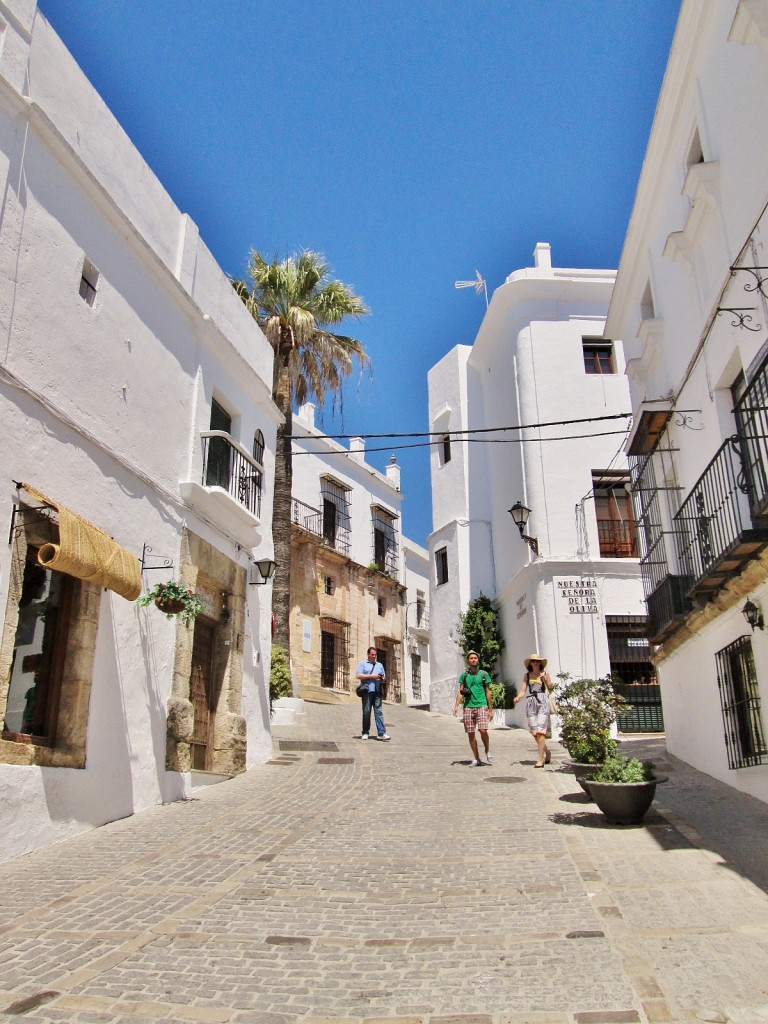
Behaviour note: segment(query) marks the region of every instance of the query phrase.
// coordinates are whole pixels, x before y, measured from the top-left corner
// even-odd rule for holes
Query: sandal
[[[536,768],[543,768],[545,763],[546,762],[536,762],[534,766]]]

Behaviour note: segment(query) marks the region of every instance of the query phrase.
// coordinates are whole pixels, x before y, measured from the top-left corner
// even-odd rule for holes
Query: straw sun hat
[[[547,659],[542,657],[540,654],[534,653],[529,656],[524,660],[524,664],[526,668],[526,670],[530,671],[531,662],[535,661],[540,662],[542,671],[546,668],[547,663]]]

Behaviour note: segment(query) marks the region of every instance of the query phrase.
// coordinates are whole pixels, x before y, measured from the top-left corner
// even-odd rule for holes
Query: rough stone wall
[[[182,538],[178,578],[196,591],[203,601],[205,618],[216,625],[216,644],[213,667],[214,721],[212,771],[229,774],[244,772],[246,763],[246,722],[241,713],[243,674],[243,645],[245,630],[246,571],[224,554],[186,529]],[[177,617],[172,691],[167,703],[166,767],[171,771],[188,772],[191,768],[191,743],[194,725],[194,711],[190,696],[190,682],[195,623],[186,625]]]
[[[301,687],[319,687],[321,683],[320,671],[321,655],[321,618],[327,617],[348,625],[348,665],[345,688],[354,694],[356,666],[365,656],[368,645],[375,644],[378,637],[385,637],[394,648],[400,647],[398,663],[401,672],[403,662],[402,653],[405,588],[396,581],[369,570],[323,545],[321,539],[297,530],[292,534],[291,617],[292,669]],[[308,651],[304,651],[304,625],[307,620],[310,624],[311,637]],[[333,594],[325,594],[325,577],[330,577],[334,580]],[[384,615],[378,615],[378,600],[381,596],[386,606]],[[405,692],[401,679],[396,692]]]

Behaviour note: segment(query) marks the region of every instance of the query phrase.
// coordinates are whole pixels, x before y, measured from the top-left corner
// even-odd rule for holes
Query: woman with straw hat
[[[553,687],[550,676],[544,671],[548,660],[535,652],[523,661],[526,669],[521,691],[514,699],[514,704],[526,697],[526,712],[529,729],[537,743],[539,760],[535,763],[535,768],[541,768],[551,760],[551,754],[546,742],[546,737],[550,730],[550,715],[548,693]]]

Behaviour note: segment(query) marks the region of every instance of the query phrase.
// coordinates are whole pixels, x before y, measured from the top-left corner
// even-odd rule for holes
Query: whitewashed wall
[[[592,423],[485,435],[508,442],[455,446],[464,452],[455,476],[467,485],[449,492],[449,469],[432,456],[434,534],[429,538],[434,576],[434,551],[444,543],[455,546],[457,573],[444,587],[433,588],[433,692],[438,678],[454,678],[462,663],[451,631],[468,602],[482,592],[495,599],[506,644],[499,675],[520,685],[523,659],[536,649],[549,659],[551,672],[604,676],[609,670],[605,615],[645,614],[637,560],[600,557],[594,503],[588,497],[583,506],[588,542],[585,546],[577,529],[575,506],[592,491],[592,470],[627,468],[621,450],[627,420],[620,418],[603,427]],[[621,414],[630,411],[621,342],[614,345],[615,374],[590,376],[584,369],[582,336],[601,336],[614,278],[613,271],[552,268],[548,244],[538,243],[534,267],[514,272],[495,292],[472,349],[451,351],[429,374],[431,430],[435,430],[440,400],[453,408],[466,401],[464,412],[452,414],[459,427],[496,428]],[[554,600],[554,579],[583,573],[595,578],[599,597],[597,615],[574,615]],[[538,558],[521,539],[508,510],[518,500],[532,510],[526,532],[539,541]],[[451,684],[440,710],[450,710],[455,690]],[[457,493],[466,495],[464,507],[459,507]],[[556,440],[563,435],[577,435],[575,440]],[[618,431],[607,436],[593,436],[606,430]]]
[[[405,599],[405,627],[403,633],[405,640],[404,675],[404,688],[407,703],[415,705],[430,705],[431,694],[430,634],[429,630],[430,614],[430,567],[429,552],[421,546],[406,538],[403,543],[406,594]],[[414,653],[420,657],[421,689],[420,695],[413,694],[412,665]],[[426,622],[425,628],[419,627],[417,617],[417,598],[419,594],[424,594]]]
[[[767,175],[768,169],[768,21],[765,3],[737,0],[708,5],[684,0],[650,137],[606,328],[625,337],[633,410],[639,424],[644,402],[666,399],[656,405],[677,411],[663,438],[666,461],[679,488],[672,505],[684,500],[723,442],[736,431],[730,387],[742,371],[748,382],[768,348],[768,302],[757,292],[745,292],[743,285],[754,280],[744,273],[730,275],[733,264],[768,265]],[[728,770],[715,654],[750,631],[740,611],[746,597],[767,610],[765,563],[756,562],[741,576],[733,576],[711,604],[691,620],[691,628],[668,639],[659,650],[658,662],[669,751],[733,787],[768,800],[768,765]],[[751,637],[764,724],[768,699],[768,639],[757,629]],[[731,307],[747,307],[749,329],[733,326],[735,317],[716,310]]]
[[[240,564],[271,554],[271,498],[277,413],[270,399],[272,351],[199,237],[195,225],[176,207],[33,3],[0,4],[5,31],[0,59],[0,165],[4,195],[0,218],[0,310],[7,329],[0,367],[0,420],[4,518],[9,524],[16,480],[27,481],[96,524],[140,558],[145,542],[178,565],[180,534],[184,525]],[[10,856],[189,792],[189,777],[165,772],[165,711],[173,665],[175,623],[106,592],[102,595],[84,770],[0,766],[6,800],[0,813],[4,856]],[[202,479],[201,431],[210,426],[210,401],[215,395],[234,415],[232,434],[250,450],[256,428],[264,433],[266,483],[259,522],[238,530],[226,517],[202,513],[181,500],[180,484]],[[242,710],[247,720],[249,764],[269,758],[271,750],[266,684],[269,667],[270,587],[248,587]],[[77,294],[85,257],[100,270],[97,294],[92,308]],[[10,551],[0,547],[0,593],[4,606],[8,585]],[[145,579],[150,586],[164,577],[154,572]]]

